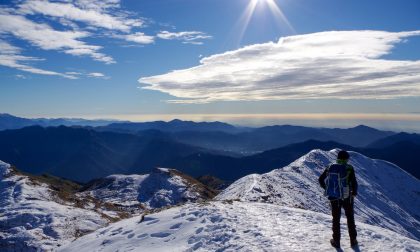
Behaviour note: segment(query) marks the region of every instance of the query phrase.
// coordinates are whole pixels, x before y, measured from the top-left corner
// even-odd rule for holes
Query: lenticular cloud
[[[420,31],[398,32],[372,31],[333,31],[283,37],[277,43],[273,42],[248,46],[237,50],[210,56],[202,59],[199,65],[188,69],[176,70],[165,74],[147,77],[143,77],[139,79],[143,89],[155,90],[167,93],[178,98],[169,102],[188,103],[204,103],[218,101],[243,101],[332,98],[347,99],[386,99],[410,96],[420,96],[420,60],[414,61],[392,60],[380,58],[390,52],[396,44],[405,42],[406,38],[420,35]]]

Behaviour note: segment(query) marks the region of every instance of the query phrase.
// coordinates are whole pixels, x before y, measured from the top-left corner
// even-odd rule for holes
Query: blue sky
[[[420,130],[420,27],[420,1],[400,1],[254,0],[169,0],[139,1],[99,0],[55,1],[24,0],[20,1],[0,1],[0,111],[28,117],[74,117],[146,120],[177,118],[199,120],[219,119],[244,124],[261,124],[288,123],[328,126],[350,126],[361,123],[384,128],[388,127]]]

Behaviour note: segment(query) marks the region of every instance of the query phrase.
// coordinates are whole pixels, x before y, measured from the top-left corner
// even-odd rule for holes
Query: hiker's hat
[[[338,159],[344,160],[348,160],[350,156],[348,152],[344,150],[343,150],[339,151],[339,152],[337,156]]]

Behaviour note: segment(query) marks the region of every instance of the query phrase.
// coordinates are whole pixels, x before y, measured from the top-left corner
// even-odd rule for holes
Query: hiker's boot
[[[340,242],[333,239],[331,239],[330,242],[332,246],[336,248],[340,248]]]
[[[357,246],[358,244],[358,243],[357,239],[352,239],[350,242],[350,244],[352,248]]]

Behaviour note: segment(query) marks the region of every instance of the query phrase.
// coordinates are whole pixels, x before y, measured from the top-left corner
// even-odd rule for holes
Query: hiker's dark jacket
[[[349,187],[350,191],[350,195],[356,196],[357,194],[358,186],[355,174],[354,168],[350,165],[344,160],[337,160],[338,165],[339,164],[346,165],[347,167],[346,169],[348,173],[347,176],[349,176],[348,179]],[[327,178],[328,174],[329,167],[327,167],[324,171],[319,178],[319,183],[322,188],[325,189],[326,187],[325,179]],[[329,200],[334,200],[334,198],[329,197]]]

